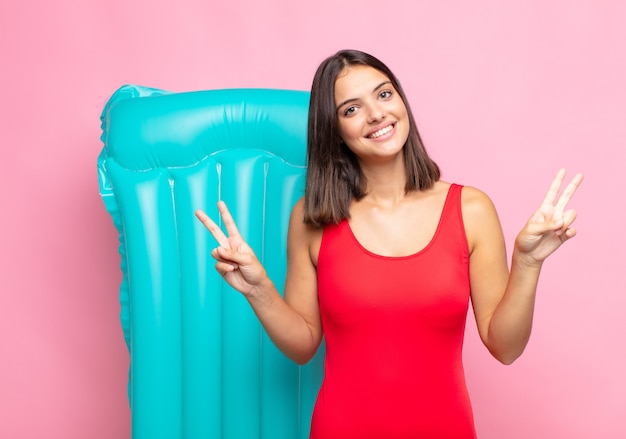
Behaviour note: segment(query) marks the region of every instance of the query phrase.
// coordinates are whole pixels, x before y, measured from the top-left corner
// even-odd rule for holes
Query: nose
[[[386,114],[383,108],[380,104],[376,103],[374,103],[370,105],[368,117],[369,122],[372,123],[377,122],[385,118]]]

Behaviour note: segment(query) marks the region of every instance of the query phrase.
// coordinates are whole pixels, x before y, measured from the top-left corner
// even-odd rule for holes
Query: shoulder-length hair
[[[312,83],[308,117],[307,154],[308,161],[307,176],[304,200],[304,222],[319,228],[332,223],[336,224],[349,217],[349,206],[353,200],[360,200],[366,195],[367,183],[356,157],[343,142],[340,136],[335,101],[335,82],[339,74],[347,67],[353,65],[361,65],[373,67],[385,75],[399,94],[406,107],[409,123],[409,135],[403,149],[407,178],[405,188],[406,192],[431,188],[440,178],[440,171],[438,166],[428,155],[422,142],[411,110],[405,94],[397,78],[386,65],[376,58],[364,52],[353,50],[342,50],[324,60],[317,69]]]

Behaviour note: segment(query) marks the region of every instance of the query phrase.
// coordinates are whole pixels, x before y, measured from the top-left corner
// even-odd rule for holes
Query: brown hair
[[[409,136],[403,148],[407,179],[405,187],[406,192],[430,188],[440,177],[439,167],[428,155],[422,142],[412,113],[405,94],[396,77],[386,65],[376,58],[364,52],[353,50],[342,50],[324,60],[317,69],[312,83],[308,117],[308,130],[307,147],[308,163],[304,205],[304,222],[319,228],[332,223],[336,224],[349,217],[349,207],[352,200],[359,200],[366,195],[366,180],[355,156],[343,142],[339,134],[338,121],[335,104],[335,82],[339,74],[347,67],[353,65],[370,66],[387,76],[405,104],[409,121]]]

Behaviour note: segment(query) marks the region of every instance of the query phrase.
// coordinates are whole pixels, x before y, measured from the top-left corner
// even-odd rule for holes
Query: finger
[[[233,251],[230,249],[220,246],[212,249],[211,255],[216,261],[216,268],[222,275],[226,272],[233,271],[239,268],[239,264],[229,256]]]
[[[224,224],[225,228],[227,232],[230,237],[241,237],[235,222],[226,205],[225,202],[220,200],[218,203],[218,208]]]
[[[547,193],[542,203],[553,205],[557,197],[565,175],[566,171],[564,168],[560,168],[551,184]]]
[[[557,230],[555,232],[558,236],[565,235],[566,237],[571,225],[575,220],[577,215],[575,210],[571,209],[564,212],[563,217],[561,223],[561,227]]]
[[[533,236],[537,237],[553,232],[560,230],[562,225],[558,222],[551,222],[543,221],[541,222],[532,222],[527,224],[526,228],[526,232],[529,236]]]
[[[227,273],[235,271],[238,267],[239,266],[225,262],[219,261],[215,263],[215,268],[218,273],[223,276]]]
[[[570,239],[574,237],[577,233],[576,229],[572,228],[568,228],[565,233],[566,239]]]
[[[229,248],[225,248],[221,246],[214,249],[213,253],[216,254],[212,256],[217,260],[223,261],[238,267],[239,266],[246,266],[251,264],[255,259],[254,255],[250,252],[244,252]]]
[[[565,229],[569,228],[574,221],[576,219],[577,215],[576,211],[572,209],[565,211],[563,215],[563,228]]]
[[[228,246],[228,239],[219,226],[203,211],[198,209],[195,213],[196,216],[209,231],[216,241],[222,246]]]
[[[556,207],[560,209],[564,209],[566,205],[567,205],[579,186],[583,179],[583,174],[578,173],[567,186],[563,192],[556,205]]]

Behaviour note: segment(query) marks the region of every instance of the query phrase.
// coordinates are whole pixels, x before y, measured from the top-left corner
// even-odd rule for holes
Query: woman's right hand
[[[218,201],[218,208],[226,230],[226,235],[222,230],[202,209],[195,212],[196,216],[205,226],[219,244],[211,253],[213,258],[217,261],[215,267],[228,284],[246,296],[253,295],[255,291],[263,282],[268,280],[265,270],[250,247],[241,236],[233,219],[224,201]]]
[[[290,231],[288,240],[291,251],[287,251],[289,261],[285,284],[285,300],[267,275],[266,271],[250,247],[241,236],[229,211],[224,202],[220,201],[217,206],[223,221],[225,232],[201,210],[196,211],[196,215],[220,245],[211,252],[216,261],[215,267],[229,285],[243,294],[253,309],[270,338],[286,356],[300,364],[306,363],[316,353],[322,338],[322,329],[317,296],[317,284],[316,271],[308,252],[310,238],[303,220],[302,203],[298,203],[290,221]]]

